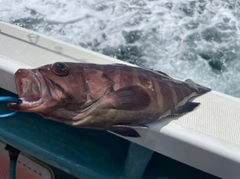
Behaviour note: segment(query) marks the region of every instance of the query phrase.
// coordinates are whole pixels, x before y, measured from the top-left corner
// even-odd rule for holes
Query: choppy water
[[[240,98],[240,35],[239,31],[240,23],[240,1],[232,0],[119,0],[17,0],[13,1],[5,0],[0,0],[0,20],[18,25],[47,35],[73,44],[77,45],[142,66],[151,68],[163,71],[175,77],[182,79],[190,78],[199,83],[210,87],[215,90],[235,96]]]

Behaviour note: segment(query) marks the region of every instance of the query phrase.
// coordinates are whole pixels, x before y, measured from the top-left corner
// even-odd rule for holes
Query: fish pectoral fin
[[[184,105],[176,108],[176,109],[174,113],[174,115],[179,115],[189,112],[193,111],[194,109],[200,105],[200,103],[190,102],[188,102]]]
[[[149,95],[146,90],[142,87],[137,85],[131,85],[133,86],[128,86],[117,90],[113,92],[110,94],[110,98],[112,98],[113,104],[113,108],[123,110],[140,110],[144,109],[150,105],[151,99]]]
[[[144,129],[148,129],[148,126],[144,125],[135,126],[129,125],[123,125],[119,124],[121,125],[113,125],[113,126],[110,131],[111,131],[120,135],[127,137],[141,137],[137,131],[135,129],[139,128]]]

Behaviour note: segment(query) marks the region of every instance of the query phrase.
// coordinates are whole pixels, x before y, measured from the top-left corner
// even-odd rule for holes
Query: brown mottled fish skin
[[[108,65],[86,64],[80,63],[62,63],[58,62],[52,65],[46,65],[33,70],[19,69],[15,74],[17,90],[20,98],[24,102],[21,104],[11,104],[10,108],[16,110],[30,112],[36,112],[47,118],[53,119],[73,126],[96,129],[111,130],[122,135],[136,137],[140,137],[134,132],[133,128],[147,124],[167,116],[183,114],[192,110],[200,103],[195,103],[188,101],[191,99],[206,93],[211,89],[196,84],[190,80],[182,81],[176,80],[161,72],[157,72],[136,67],[122,65],[118,64]]]

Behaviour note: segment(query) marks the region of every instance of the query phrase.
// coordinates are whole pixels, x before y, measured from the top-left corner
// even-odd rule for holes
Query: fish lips
[[[15,74],[15,80],[17,92],[19,96],[19,99],[23,100],[21,104],[11,103],[9,104],[9,108],[13,110],[26,111],[30,111],[31,108],[38,106],[42,103],[41,92],[41,79],[38,77],[40,76],[38,71],[37,70],[19,69]]]

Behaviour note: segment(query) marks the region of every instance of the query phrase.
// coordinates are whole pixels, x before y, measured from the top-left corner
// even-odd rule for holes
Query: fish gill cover
[[[240,98],[240,60],[239,62],[240,50],[239,30],[240,24],[240,2],[229,0],[165,0],[161,1],[153,0],[59,0],[44,1],[32,0],[25,1],[21,0],[15,1],[2,0],[0,8],[0,20],[21,26],[67,42],[80,46],[132,63],[145,67],[163,71],[175,77],[182,79],[191,78],[198,83],[210,87],[215,90],[235,96]]]

